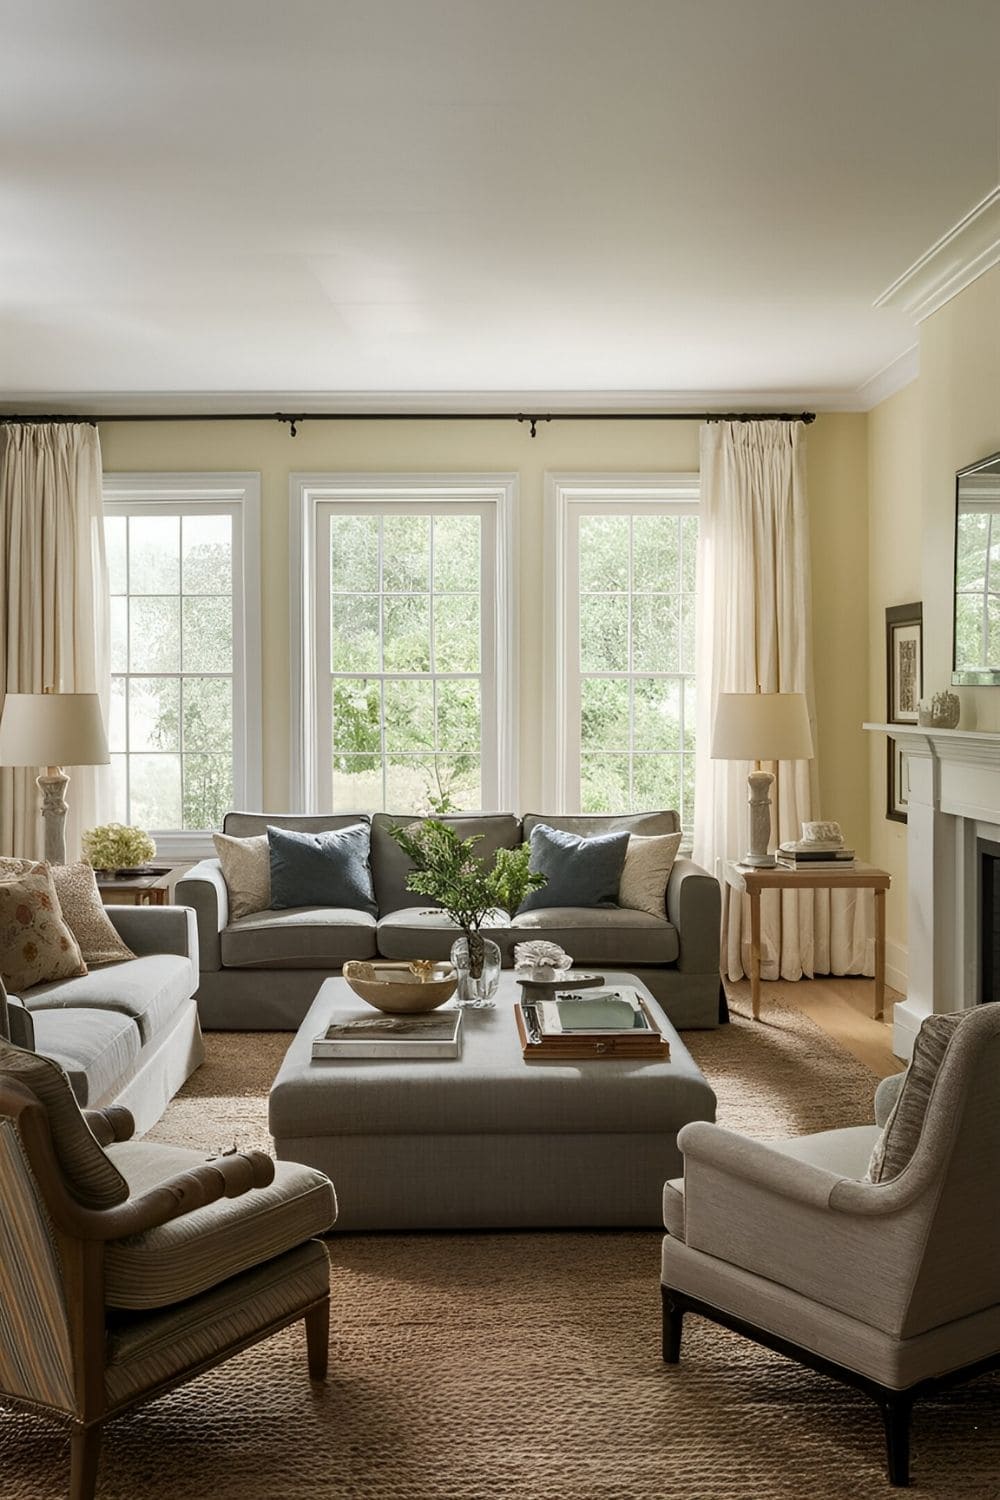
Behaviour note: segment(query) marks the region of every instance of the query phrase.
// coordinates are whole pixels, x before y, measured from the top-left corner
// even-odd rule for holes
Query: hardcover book
[[[460,1056],[462,1013],[458,1008],[443,1008],[432,1012],[394,1016],[378,1014],[333,1023],[312,1041],[312,1055],[314,1059],[348,1058],[361,1059],[450,1058]]]

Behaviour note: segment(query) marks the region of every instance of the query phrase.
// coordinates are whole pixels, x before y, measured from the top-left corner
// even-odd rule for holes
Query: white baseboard
[[[907,994],[908,986],[908,949],[902,944],[887,940],[886,947],[886,982],[889,986],[903,994]]]

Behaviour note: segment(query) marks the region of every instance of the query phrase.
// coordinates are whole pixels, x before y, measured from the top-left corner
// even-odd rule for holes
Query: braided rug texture
[[[693,1317],[686,1321],[682,1365],[667,1370],[659,1358],[659,1235],[654,1232],[458,1234],[332,1238],[331,1377],[322,1388],[309,1385],[301,1324],[180,1389],[108,1425],[97,1493],[102,1500],[507,1500],[886,1500],[881,1419],[868,1399]],[[802,1014],[769,1000],[760,1026],[736,1014],[732,1026],[684,1038],[719,1095],[719,1122],[766,1138],[870,1121],[875,1078]],[[207,1061],[170,1107],[153,1137],[209,1150],[231,1142],[267,1147],[266,1093],[289,1041],[288,1035],[208,1035]],[[916,1494],[939,1500],[997,1500],[1000,1495],[1000,1378],[993,1375],[916,1406],[911,1467]],[[41,1418],[0,1413],[0,1494],[4,1500],[61,1500],[68,1487],[68,1440]]]

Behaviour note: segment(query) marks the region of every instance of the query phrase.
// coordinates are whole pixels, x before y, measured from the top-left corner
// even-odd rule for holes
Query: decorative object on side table
[[[917,602],[886,608],[886,661],[887,723],[916,724],[919,719],[919,703],[923,688],[922,638],[922,602]],[[887,758],[886,781],[887,792],[886,815],[888,819],[905,823],[907,819],[907,774],[906,759],[891,735],[887,740]]]
[[[497,850],[491,868],[473,851],[481,835],[461,839],[455,829],[440,820],[430,819],[418,824],[392,827],[391,834],[415,866],[407,875],[407,889],[435,899],[463,934],[452,946],[451,957],[458,974],[458,1005],[491,1008],[499,979],[501,954],[497,945],[483,935],[482,928],[497,911],[515,913],[527,893],[542,888],[546,878],[529,870],[529,844]]]
[[[42,799],[44,831],[44,856],[47,864],[66,864],[65,822],[68,806],[64,795],[70,779],[63,767],[108,764],[110,760],[99,698],[96,693],[64,693],[49,691],[42,693],[7,693],[0,718],[0,765],[46,767],[36,780]]]
[[[776,858],[769,850],[771,834],[771,788],[775,779],[773,773],[762,769],[762,763],[812,759],[814,752],[805,694],[794,692],[758,693],[721,693],[718,698],[711,748],[711,758],[754,762],[755,767],[748,775],[750,817],[750,847],[741,862],[754,868],[773,868]]]
[[[388,1014],[410,1014],[431,1011],[446,1003],[455,993],[459,977],[452,964],[428,960],[415,960],[410,962],[348,961],[343,966],[343,977],[356,995],[367,1003]]]
[[[155,873],[146,866],[156,856],[156,845],[150,836],[139,827],[110,823],[86,830],[81,839],[84,856],[103,877],[125,878]]]

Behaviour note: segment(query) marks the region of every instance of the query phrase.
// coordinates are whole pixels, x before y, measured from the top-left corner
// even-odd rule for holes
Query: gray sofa
[[[6,1014],[0,1021],[12,1041],[52,1058],[64,1068],[81,1107],[100,1109],[115,1102],[130,1109],[140,1134],[155,1124],[178,1089],[203,1060],[203,1049],[197,1007],[193,998],[198,980],[198,941],[194,913],[181,907],[108,907],[110,920],[136,958],[94,968],[86,975],[36,986],[6,999]]]
[[[207,859],[192,868],[177,884],[176,899],[197,912],[201,972],[197,998],[202,1024],[209,1029],[297,1030],[322,981],[349,959],[447,957],[457,932],[429,900],[405,889],[409,861],[388,831],[396,822],[413,822],[412,815],[295,815],[230,812],[223,831],[234,838],[263,834],[269,824],[297,830],[320,831],[371,821],[371,863],[378,917],[354,910],[318,907],[266,910],[230,922],[228,892],[218,859]],[[666,893],[666,919],[623,908],[548,908],[509,917],[487,934],[499,944],[505,965],[512,964],[515,944],[537,935],[562,944],[578,964],[636,971],[677,1027],[714,1027],[719,1019],[720,894],[717,881],[687,858],[676,859]],[[517,847],[538,822],[583,835],[624,830],[644,836],[678,831],[676,813],[670,811],[616,816],[469,815],[446,818],[464,836],[482,834],[477,851],[488,858],[500,847]]]

